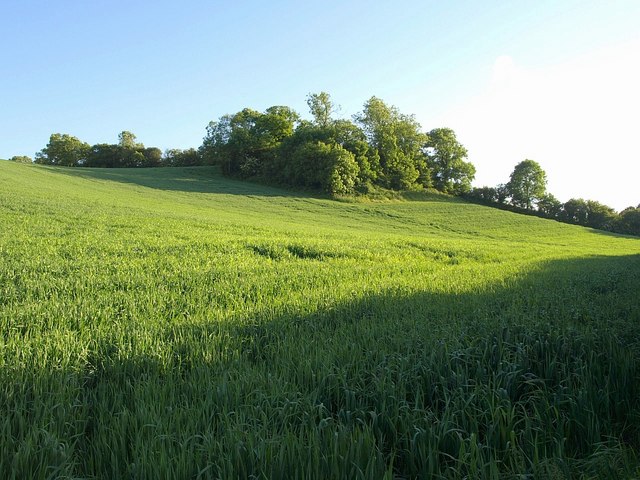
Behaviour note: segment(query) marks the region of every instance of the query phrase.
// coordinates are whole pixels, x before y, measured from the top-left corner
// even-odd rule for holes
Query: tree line
[[[438,128],[424,133],[414,116],[402,114],[396,107],[388,105],[376,96],[366,102],[362,111],[349,120],[334,118],[335,107],[328,93],[309,94],[307,102],[313,120],[304,120],[291,107],[273,106],[262,112],[246,108],[234,114],[225,115],[209,123],[200,149],[162,151],[136,142],[135,135],[127,131],[120,132],[118,144],[97,144],[92,146],[68,134],[52,133],[46,147],[36,154],[35,163],[76,167],[141,167],[219,165],[224,174],[235,177],[256,179],[292,186],[321,190],[332,195],[346,195],[358,192],[366,193],[376,187],[400,190],[435,188],[443,192],[458,195],[470,192],[476,168],[467,160],[467,150],[459,143],[452,129]]]
[[[273,106],[262,112],[246,108],[234,114],[227,114],[208,124],[202,145],[197,149],[171,149],[164,151],[138,143],[134,133],[124,131],[119,134],[118,143],[90,145],[71,135],[56,133],[51,135],[48,143],[35,157],[17,156],[10,159],[17,162],[76,167],[101,167],[105,168],[218,165],[225,175],[323,191],[333,196],[372,192],[378,188],[397,190],[435,189],[448,194],[459,195],[484,204],[609,231],[640,235],[640,207],[630,207],[617,214],[612,208],[592,200],[572,199],[564,203],[546,191],[546,174],[537,162],[528,159],[516,165],[507,183],[492,187],[471,188],[476,169],[467,159],[467,150],[457,139],[454,131],[448,128],[435,128],[425,133],[413,115],[404,114],[375,96],[366,101],[361,112],[348,119],[335,118],[336,107],[328,93],[320,92],[306,96],[311,120],[302,119],[298,113],[286,106]]]
[[[364,104],[363,111],[355,115],[352,120],[334,118],[335,107],[329,95],[322,92],[306,97],[312,120],[303,120],[294,110],[284,106],[273,106],[261,112],[248,108],[234,114],[225,115],[209,124],[200,152],[205,163],[219,165],[225,174],[245,178],[257,178],[296,187],[306,187],[324,191],[332,195],[343,195],[358,192],[366,193],[377,186],[397,190],[436,188],[446,193],[461,194],[469,192],[476,168],[467,160],[467,151],[457,140],[453,130],[441,128],[425,133],[413,116],[403,114],[395,107],[387,105],[379,98],[373,97]]]
[[[625,234],[640,235],[640,204],[636,207],[631,206],[618,213],[612,208],[597,201],[574,198],[562,203],[552,194],[546,191],[547,181],[546,173],[537,162],[527,159],[516,165],[507,183],[492,187],[484,187],[474,188],[464,196],[467,198],[488,205],[512,210],[522,213],[527,213],[568,223]]]
[[[201,158],[196,149],[181,150],[174,149],[163,152],[158,147],[145,147],[143,143],[138,143],[135,135],[128,131],[122,131],[118,136],[118,143],[114,144],[101,143],[90,145],[74,136],[66,134],[55,133],[50,136],[49,142],[42,150],[37,153],[34,160],[26,156],[13,157],[12,160],[20,162],[72,167],[130,168],[169,166],[190,166],[201,165]]]

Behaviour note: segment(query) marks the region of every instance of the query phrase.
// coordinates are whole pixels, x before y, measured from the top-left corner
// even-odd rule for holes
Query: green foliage
[[[433,187],[434,172],[425,153],[425,146],[429,140],[413,116],[401,114],[396,107],[386,105],[381,99],[373,97],[366,102],[362,112],[354,116],[355,122],[333,119],[334,105],[326,91],[308,95],[307,101],[313,121],[301,121],[293,111],[284,107],[272,107],[263,114],[250,109],[245,109],[233,115],[226,115],[208,125],[206,134],[199,152],[205,164],[220,165],[224,174],[241,177],[264,178],[276,183],[322,189],[334,193],[370,192],[379,187],[401,190],[413,190]],[[431,161],[439,169],[435,176],[440,180],[436,187],[447,193],[462,194],[468,191],[475,172],[473,165],[464,161],[466,150],[458,143],[451,129],[435,129],[432,143],[427,149],[432,154]],[[319,142],[334,149],[336,144],[353,156],[357,165],[356,178],[352,181],[353,166],[350,161],[342,161],[341,173],[333,178],[350,179],[328,187],[326,170],[314,173],[310,171],[315,163],[332,164]],[[345,160],[351,156],[339,153]]]
[[[291,183],[318,189],[333,195],[352,193],[356,182],[359,168],[352,153],[335,143],[328,144],[321,141],[304,143],[296,149],[291,163],[292,167],[289,171],[291,176]]]
[[[563,205],[552,193],[546,193],[542,195],[538,201],[537,206],[538,210],[546,216],[550,218],[559,218],[563,210]]]
[[[430,131],[424,146],[427,154],[427,164],[431,170],[435,188],[446,193],[461,195],[467,193],[471,190],[471,183],[475,176],[475,167],[471,163],[464,160],[467,156],[467,150],[458,141],[453,130],[446,128],[438,128]]]
[[[142,148],[141,153],[144,158],[142,164],[135,166],[146,167],[156,167],[161,165],[162,161],[162,152],[159,148],[155,147],[148,147],[146,148]]]
[[[50,136],[50,140],[46,147],[36,154],[35,163],[42,164],[64,166],[81,166],[86,160],[91,148],[87,143],[81,141],[76,137],[66,134],[55,133]]]
[[[586,225],[588,217],[588,206],[586,201],[581,198],[576,199],[571,199],[564,203],[560,218],[565,222]]]
[[[155,147],[145,148],[142,143],[136,143],[136,138],[134,134],[125,130],[118,135],[119,144],[108,144],[102,143],[91,146],[75,137],[65,134],[52,134],[49,143],[42,151],[37,153],[35,163],[49,165],[82,167],[122,168],[133,167],[153,167],[160,166],[162,158],[162,151]]]
[[[27,156],[14,156],[9,159],[9,160],[17,163],[27,164],[31,164],[33,163],[33,159],[31,157]]]
[[[11,478],[389,478],[637,478],[640,423],[640,241],[467,203],[444,195],[421,193],[419,201],[339,202],[221,177],[216,168],[108,169],[29,167],[6,162],[0,164],[0,361],[0,476]]]
[[[474,188],[470,191],[466,197],[475,200],[479,201],[486,204],[496,203],[498,200],[498,193],[496,188],[484,186],[485,187],[478,187]]]
[[[587,210],[587,217],[586,226],[599,229],[609,229],[616,218],[616,213],[613,208],[607,206],[596,201],[591,200],[587,200],[586,204]]]
[[[273,168],[279,147],[285,139],[293,134],[294,126],[298,119],[298,115],[288,107],[276,106],[269,108],[263,113],[247,108],[233,115],[225,115],[217,122],[211,122],[207,128],[207,134],[199,151],[206,164],[220,165],[224,173],[244,177],[258,176]]]
[[[498,204],[506,204],[507,201],[509,197],[509,188],[507,184],[498,184],[496,188],[496,199]]]
[[[329,94],[325,92],[321,92],[317,94],[309,94],[307,97],[307,104],[317,126],[323,128],[327,128],[332,122],[331,116],[334,111],[334,107]]]
[[[324,151],[323,156],[325,156],[329,175],[328,186],[324,187],[330,194],[335,195],[341,194],[343,195],[352,193],[357,181],[359,170],[359,166],[353,154],[338,144],[334,144],[320,147]]]
[[[620,212],[619,217],[613,221],[614,226],[616,231],[623,233],[631,234],[640,236],[640,204],[637,208],[629,207]]]
[[[514,169],[507,186],[511,202],[515,206],[531,210],[544,195],[546,192],[546,182],[547,184],[546,174],[537,162],[527,159],[517,164]]]
[[[421,181],[423,186],[431,186],[422,148],[427,136],[420,131],[420,126],[413,116],[408,116],[400,113],[396,107],[386,105],[382,100],[376,97],[371,97],[365,104],[362,112],[354,117],[362,128],[371,147],[377,150],[381,169],[377,177],[382,185],[395,189],[410,189],[417,185],[417,181]]]
[[[134,150],[143,149],[145,145],[136,142],[137,138],[132,132],[126,131],[122,131],[118,136],[118,145],[124,149],[130,150]]]
[[[184,167],[201,165],[202,159],[198,150],[192,148],[187,150],[175,149],[170,149],[166,150],[161,160],[162,165],[174,167]]]
[[[146,148],[141,143],[134,147],[122,145],[130,143],[130,141],[125,139],[124,143],[122,140],[117,144],[98,144],[91,146],[86,159],[81,166],[87,167],[108,168],[129,168],[156,167],[161,165],[162,158],[162,154],[161,150],[155,147]],[[135,135],[132,139],[135,140]]]

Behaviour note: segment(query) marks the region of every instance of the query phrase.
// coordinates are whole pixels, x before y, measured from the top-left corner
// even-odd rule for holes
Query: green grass
[[[336,201],[225,179],[209,168],[118,170],[49,168],[0,162],[0,478],[372,478],[630,478],[639,477],[640,419],[640,240],[493,209],[434,194],[424,194],[411,201]]]

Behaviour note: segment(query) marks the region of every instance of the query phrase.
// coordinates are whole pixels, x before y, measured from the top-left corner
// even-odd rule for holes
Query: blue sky
[[[624,182],[640,175],[640,158],[634,145],[640,129],[640,100],[636,80],[640,80],[640,1],[586,1],[377,1],[269,2],[63,1],[0,1],[0,159],[23,153],[32,156],[46,144],[51,132],[70,133],[89,143],[116,142],[119,131],[132,130],[145,145],[163,148],[198,147],[209,121],[249,106],[260,111],[272,105],[288,105],[306,115],[305,97],[309,92],[328,91],[347,118],[358,111],[373,94],[415,116],[426,130],[447,125],[455,130],[478,171],[476,185],[505,182],[514,165],[527,157],[538,161],[549,174],[549,189],[563,201],[574,195],[599,200],[619,209],[640,203],[640,189]],[[603,182],[602,160],[624,173],[614,181]]]

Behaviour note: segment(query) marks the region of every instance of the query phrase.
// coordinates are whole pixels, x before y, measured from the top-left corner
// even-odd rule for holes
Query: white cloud
[[[469,151],[469,158],[477,167],[476,185],[493,185],[506,181],[515,164],[526,158],[536,160],[546,170],[549,181],[549,190],[563,201],[571,197],[582,197],[600,201],[619,209],[640,203],[640,154],[638,148],[640,137],[640,40],[598,50],[563,63],[539,68],[519,67],[517,60],[504,55],[496,59],[491,78],[482,94],[450,110],[440,117],[435,124],[452,127]]]

